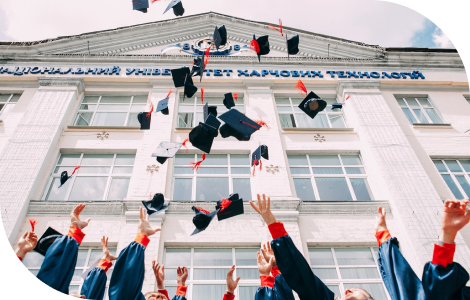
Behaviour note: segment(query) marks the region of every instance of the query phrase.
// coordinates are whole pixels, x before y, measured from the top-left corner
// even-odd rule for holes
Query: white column
[[[1,211],[5,230],[9,240],[13,243],[26,214],[30,199],[34,193],[52,156],[53,149],[57,142],[66,123],[67,117],[71,111],[73,103],[84,90],[83,80],[79,78],[39,78],[39,88],[28,106],[24,115],[0,154],[0,199]]]

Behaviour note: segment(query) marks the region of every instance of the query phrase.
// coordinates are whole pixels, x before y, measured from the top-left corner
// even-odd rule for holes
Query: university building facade
[[[146,251],[146,272],[143,293],[157,289],[150,263],[153,259],[165,264],[166,286],[171,293],[176,290],[176,266],[185,264],[190,270],[188,300],[220,299],[225,291],[225,274],[233,263],[237,265],[236,276],[242,277],[236,294],[239,300],[252,299],[259,283],[255,252],[271,238],[266,226],[248,202],[263,193],[271,197],[273,210],[316,273],[337,295],[353,285],[365,288],[377,299],[388,299],[377,266],[377,246],[374,235],[375,217],[378,206],[386,207],[390,232],[400,240],[400,249],[420,277],[425,262],[431,260],[433,244],[438,238],[443,200],[470,198],[470,121],[470,103],[468,80],[459,54],[453,49],[387,48],[342,39],[286,27],[283,34],[300,36],[300,54],[287,57],[285,38],[265,24],[215,13],[206,13],[176,19],[35,42],[0,42],[0,202],[3,225],[13,248],[23,232],[30,230],[29,219],[37,219],[36,232],[40,235],[49,226],[65,234],[70,224],[68,214],[77,203],[86,203],[84,216],[92,219],[85,232],[70,292],[77,293],[82,283],[81,274],[100,257],[100,238],[106,235],[117,254],[133,240],[137,231],[139,205],[156,193],[162,193],[170,203],[168,211],[150,217],[152,226],[163,229],[154,235]],[[219,115],[228,110],[222,105],[223,94],[239,93],[235,108],[253,120],[262,120],[268,124],[246,141],[217,137],[200,170],[192,170],[189,163],[200,160],[202,152],[189,144],[163,165],[151,155],[161,141],[183,142],[193,127],[203,120],[203,104],[217,105]],[[194,56],[204,52],[215,26],[227,26],[229,43],[217,51],[213,49],[202,80],[192,79],[199,90],[194,97],[184,99],[182,88],[175,88],[169,70],[191,65]],[[192,205],[213,211],[217,200],[237,192],[245,201],[245,214],[219,222],[215,219],[205,231],[193,236]],[[303,98],[294,87],[299,79],[329,104],[314,120],[309,118],[297,107]],[[150,100],[155,105],[170,92],[169,115],[152,113],[150,130],[141,130],[136,114],[148,111]],[[457,238],[456,261],[470,270],[470,230],[465,228]],[[271,53],[258,59],[248,47],[253,36],[270,35]],[[262,169],[250,165],[251,153],[261,145],[268,145],[270,160],[263,160]],[[40,254],[30,252],[23,262],[33,274],[37,273],[43,258]],[[61,171],[70,172],[79,165],[77,173],[59,189]],[[337,102],[345,104],[340,109],[330,106]]]

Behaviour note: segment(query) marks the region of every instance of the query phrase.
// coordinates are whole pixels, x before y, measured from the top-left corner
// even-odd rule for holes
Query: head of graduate
[[[365,290],[361,288],[356,287],[352,287],[348,289],[344,293],[343,297],[336,299],[339,300],[374,300],[374,298]]]
[[[163,293],[157,292],[149,292],[144,295],[144,296],[146,300],[168,300],[168,299]]]

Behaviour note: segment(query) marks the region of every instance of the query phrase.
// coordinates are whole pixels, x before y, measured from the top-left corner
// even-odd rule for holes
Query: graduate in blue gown
[[[334,294],[313,272],[310,266],[304,257],[296,247],[284,228],[282,222],[277,222],[270,209],[270,198],[266,199],[265,194],[262,201],[259,194],[258,196],[258,206],[250,201],[251,206],[260,214],[268,226],[273,239],[271,246],[274,252],[277,264],[286,282],[299,296],[301,300],[334,300]],[[371,295],[366,291],[360,288],[349,288],[345,292],[341,299],[354,300],[362,300],[373,299]]]

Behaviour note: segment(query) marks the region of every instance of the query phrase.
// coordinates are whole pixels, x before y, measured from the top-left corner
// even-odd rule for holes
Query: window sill
[[[195,127],[177,127],[176,126],[175,131],[180,132],[189,132]]]
[[[327,131],[332,132],[354,132],[354,128],[282,128],[282,131],[285,132],[323,132]]]
[[[453,128],[451,124],[450,123],[446,123],[430,124],[414,123],[412,124],[413,128],[434,128],[432,129],[438,128],[449,129]]]
[[[98,130],[102,130],[106,129],[107,130],[111,129],[120,130],[139,130],[140,132],[140,127],[136,126],[137,127],[127,126],[80,126],[70,125],[66,127],[69,129],[83,129]]]

